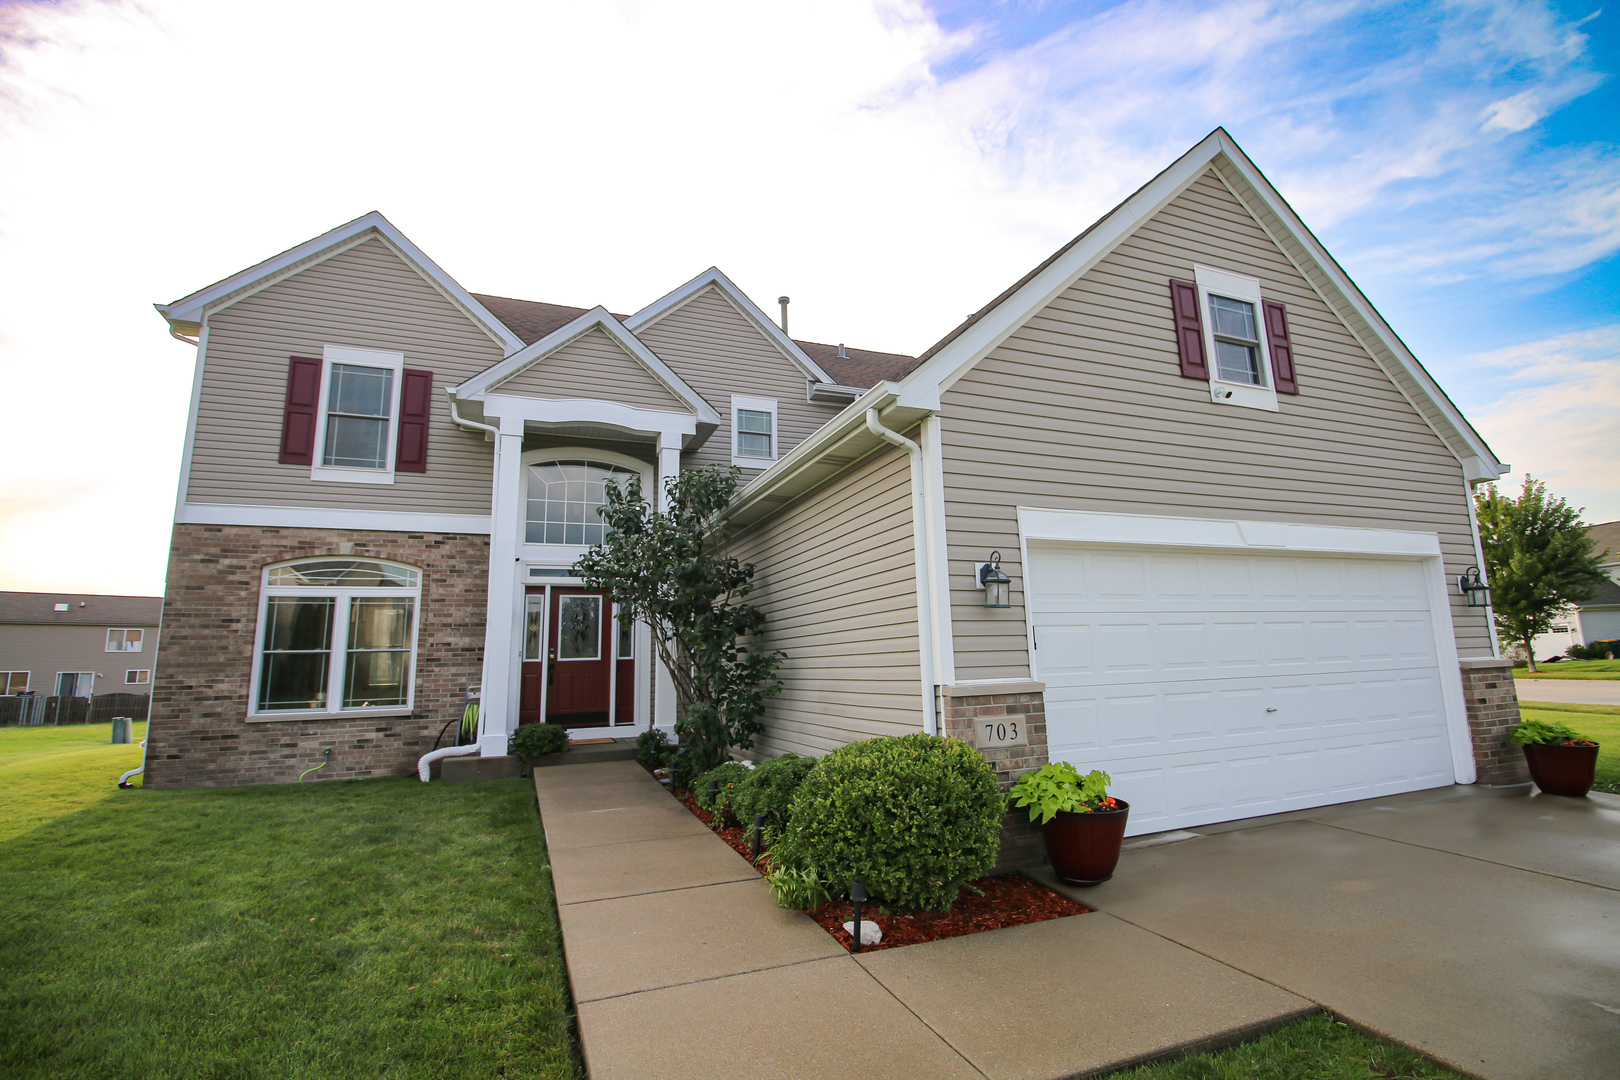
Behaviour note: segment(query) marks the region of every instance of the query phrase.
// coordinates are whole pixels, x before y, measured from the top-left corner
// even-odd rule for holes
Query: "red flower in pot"
[[[1088,888],[1111,878],[1120,855],[1129,809],[1128,803],[1108,796],[1106,789],[1112,778],[1098,769],[1082,776],[1071,762],[1053,762],[1019,778],[1010,791],[1014,807],[1028,808],[1031,820],[1042,823],[1047,853],[1059,880]]]
[[[1509,737],[1511,742],[1522,747],[1533,782],[1546,794],[1584,798],[1593,785],[1599,744],[1581,736],[1561,722],[1526,720],[1513,729]]]

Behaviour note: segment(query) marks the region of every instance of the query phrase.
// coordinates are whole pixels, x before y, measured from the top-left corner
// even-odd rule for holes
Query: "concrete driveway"
[[[1510,789],[1455,787],[1195,830],[1191,839],[1127,850],[1113,881],[1073,893],[1102,911],[1317,1003],[1361,1027],[1413,1047],[1461,1071],[1495,1080],[1611,1080],[1620,1075],[1620,797],[1594,795],[1581,801]]]
[[[1531,680],[1514,680],[1517,695],[1520,701],[1620,705],[1620,680],[1535,679]]]

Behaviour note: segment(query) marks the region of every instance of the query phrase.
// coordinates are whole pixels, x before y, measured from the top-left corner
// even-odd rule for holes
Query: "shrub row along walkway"
[[[1228,1042],[1315,1010],[1312,1003],[1101,912],[861,956],[851,955],[802,913],[778,909],[755,871],[633,762],[535,769],[535,787],[545,831],[584,1054],[592,1078],[815,1078],[830,1077],[1048,1078],[1120,1065],[1182,1048]]]

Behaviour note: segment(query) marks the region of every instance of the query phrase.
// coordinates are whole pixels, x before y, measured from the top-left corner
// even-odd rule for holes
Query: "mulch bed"
[[[971,884],[982,896],[964,887],[952,909],[943,913],[884,914],[872,903],[863,906],[863,921],[875,921],[884,937],[880,944],[865,946],[861,952],[872,952],[1086,913],[1094,910],[1015,872],[976,879]],[[698,806],[691,792],[682,788],[671,792],[683,805],[745,859],[751,858],[751,830],[738,827],[715,828],[713,815]],[[852,953],[854,940],[841,924],[853,920],[853,902],[845,899],[823,904],[807,914]]]

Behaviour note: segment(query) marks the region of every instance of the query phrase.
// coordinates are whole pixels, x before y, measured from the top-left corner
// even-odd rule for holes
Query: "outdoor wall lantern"
[[[989,561],[978,568],[978,582],[985,591],[984,607],[989,608],[1010,608],[1010,586],[1011,580],[1000,568],[1001,552],[993,551]]]
[[[1490,602],[1490,587],[1482,581],[1479,568],[1475,566],[1465,571],[1458,579],[1459,588],[1469,607],[1487,607]]]

